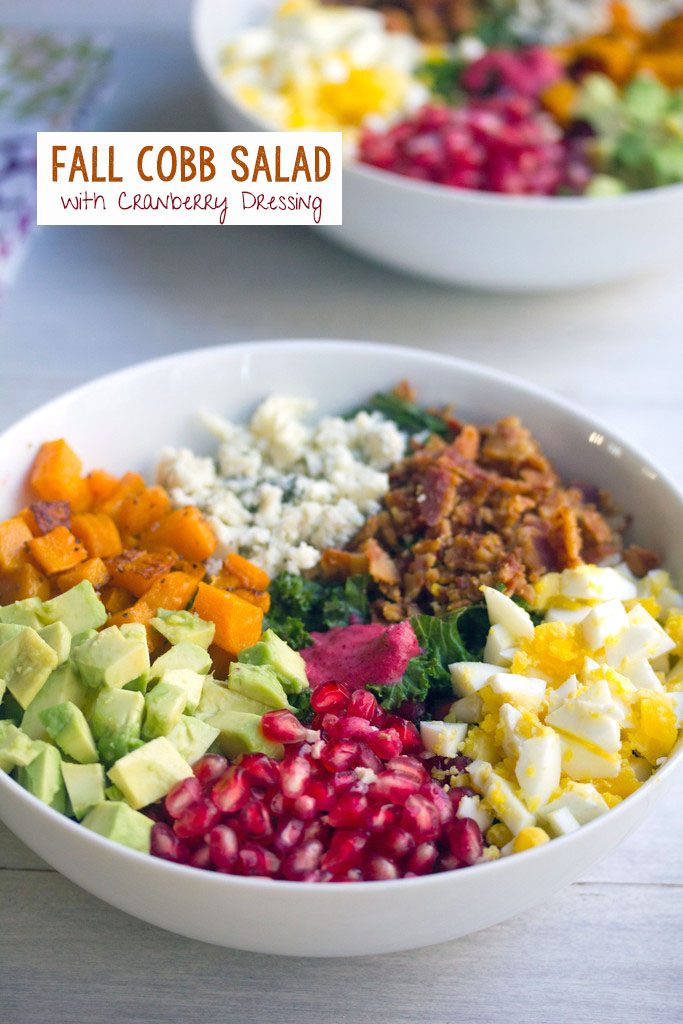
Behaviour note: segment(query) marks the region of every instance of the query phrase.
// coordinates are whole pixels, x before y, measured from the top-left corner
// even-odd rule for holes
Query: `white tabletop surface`
[[[379,339],[457,354],[511,371],[565,394],[640,445],[676,477],[682,480],[683,262],[621,286],[566,295],[514,297],[450,290],[402,277],[353,258],[304,229],[50,228],[37,237],[18,283],[0,304],[0,428],[72,385],[128,363],[187,348],[254,338],[317,336]],[[291,960],[231,952],[180,939],[117,912],[61,878],[0,826],[0,1024],[197,1024],[220,1019],[240,1024],[291,1023],[486,1024],[502,1019],[508,1024],[619,1024],[635,1016],[648,1024],[680,1021],[683,896],[683,784],[683,779],[643,826],[583,880],[535,911],[472,937],[423,951],[359,960]],[[188,42],[185,4],[179,0],[38,2],[3,0],[0,22],[110,30],[117,51],[113,95],[98,125],[117,129],[208,128],[212,124]]]

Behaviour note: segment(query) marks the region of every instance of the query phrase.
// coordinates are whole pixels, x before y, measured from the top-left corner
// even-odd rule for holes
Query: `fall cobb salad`
[[[296,881],[339,882],[394,879],[456,869],[524,851],[581,828],[632,795],[673,752],[683,717],[683,598],[653,552],[623,542],[625,518],[595,481],[567,485],[524,425],[511,415],[487,426],[462,422],[450,408],[422,408],[404,383],[341,416],[316,417],[312,403],[290,396],[268,396],[245,425],[203,415],[218,445],[215,457],[171,447],[160,453],[156,482],[84,468],[64,439],[44,443],[30,472],[33,501],[0,525],[0,768],[49,806],[114,841],[171,861],[215,871]]]

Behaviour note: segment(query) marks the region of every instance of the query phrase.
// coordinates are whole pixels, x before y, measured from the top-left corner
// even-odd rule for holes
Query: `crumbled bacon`
[[[621,524],[611,520],[615,513],[605,494],[563,484],[532,435],[515,416],[482,428],[458,423],[456,435],[448,442],[433,435],[392,469],[389,488],[381,510],[368,520],[349,548],[366,556],[379,593],[372,610],[378,620],[394,621],[419,611],[441,613],[481,599],[481,585],[503,586],[505,592],[529,599],[533,596],[533,584],[541,575],[588,561],[596,563],[622,551]],[[392,565],[394,572],[378,571],[379,566]]]

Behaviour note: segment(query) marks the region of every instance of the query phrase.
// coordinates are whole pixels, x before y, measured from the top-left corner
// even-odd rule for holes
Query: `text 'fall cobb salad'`
[[[271,129],[342,130],[350,159],[416,180],[452,187],[516,195],[567,195],[608,196],[683,182],[683,16],[674,4],[658,3],[659,22],[646,28],[639,22],[640,4],[587,0],[583,3],[497,0],[476,4],[466,1],[402,0],[388,5],[371,0],[285,0],[268,18],[245,29],[220,49],[220,69],[232,98]]]
[[[33,501],[0,525],[0,768],[46,805],[115,842],[177,863],[230,874],[316,883],[387,880],[459,869],[530,849],[571,833],[633,795],[672,753],[683,719],[683,598],[653,552],[622,541],[626,520],[597,482],[563,483],[534,437],[514,415],[480,427],[460,421],[449,408],[423,409],[405,382],[343,415],[315,419],[314,403],[294,397],[268,396],[245,425],[205,414],[203,421],[218,443],[215,458],[169,447],[160,454],[155,484],[131,471],[117,478],[101,468],[88,471],[64,439],[45,441],[30,470]]]

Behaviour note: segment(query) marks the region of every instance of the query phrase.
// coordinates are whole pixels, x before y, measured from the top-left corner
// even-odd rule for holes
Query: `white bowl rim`
[[[194,348],[149,360],[144,360],[95,378],[63,393],[28,413],[0,433],[0,445],[11,442],[11,433],[28,426],[33,417],[48,412],[66,402],[74,402],[93,385],[114,384],[124,387],[128,377],[140,372],[205,358],[216,352],[248,353],[254,350],[294,348],[300,352],[317,352],[321,347],[340,348],[361,357],[371,351],[378,355],[399,357],[407,352],[436,367],[445,365],[509,387],[563,410],[577,422],[608,436],[637,461],[642,461],[668,487],[683,506],[683,491],[668,474],[608,426],[550,390],[531,383],[506,372],[458,357],[413,347],[346,339],[291,338],[258,340]],[[346,890],[357,892],[379,885],[386,889],[411,885],[425,889],[446,884],[462,884],[469,871],[501,871],[513,858],[507,857],[461,869],[416,877],[391,880],[351,882],[340,885],[310,882],[297,882],[224,874],[175,863],[131,849],[91,831],[45,804],[22,787],[5,772],[0,771],[0,789],[5,788],[50,820],[57,821],[94,850],[105,849],[120,856],[149,870],[165,872],[180,879],[200,875],[208,885],[228,887],[233,884],[256,889],[273,887],[281,893],[318,892],[321,899],[341,899]],[[674,772],[683,764],[683,746],[679,738],[678,747],[639,789],[603,815],[582,826],[576,832],[553,839],[548,843],[524,852],[524,856],[539,859],[549,856],[556,843],[573,843],[588,830],[594,831],[623,811],[627,800],[631,808],[636,801],[642,802],[660,781]]]
[[[618,204],[641,205],[651,204],[669,197],[683,197],[683,182],[627,192],[614,196],[596,196],[574,195],[567,196],[513,195],[457,187],[422,181],[354,160],[344,162],[344,173],[393,187],[400,192],[408,191],[418,197],[441,197],[448,203],[465,203],[494,208],[545,210],[549,208],[567,210],[581,208],[600,209],[615,208]],[[230,89],[219,70],[217,49],[213,59],[206,52],[200,41],[200,25],[205,7],[215,4],[216,0],[194,0],[190,18],[192,42],[195,55],[202,71],[220,95],[254,125],[255,130],[274,131],[279,130],[255,115]]]

